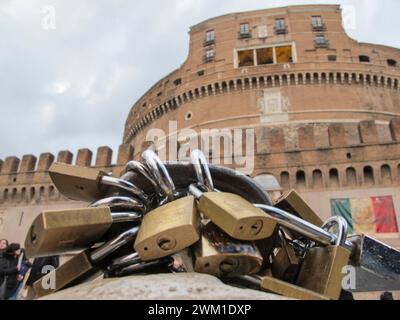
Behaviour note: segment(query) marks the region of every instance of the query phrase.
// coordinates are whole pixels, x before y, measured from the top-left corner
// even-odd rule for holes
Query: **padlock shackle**
[[[106,258],[106,257],[126,244],[135,239],[139,231],[139,225],[121,234],[117,237],[111,240],[103,245],[99,248],[90,253],[90,259],[94,264],[99,262]]]
[[[176,188],[174,182],[171,177],[165,165],[154,151],[150,150],[147,150],[142,153],[142,159],[145,164],[160,188],[169,201],[173,201],[176,197]]]
[[[142,261],[137,252],[130,254],[116,259],[112,261],[113,262],[109,265],[108,270],[112,271],[118,269],[124,268],[132,265],[135,264],[141,263]]]
[[[169,264],[173,262],[173,260],[170,257],[164,258],[152,261],[146,262],[140,262],[126,267],[114,273],[118,277],[122,277],[127,276],[131,274],[136,273],[150,267],[160,266],[165,264]]]
[[[198,189],[196,185],[192,184],[189,187],[189,194],[190,194],[194,196],[196,200],[200,200],[200,199],[203,195],[203,193],[199,188]]]
[[[335,216],[329,219],[321,228],[327,231],[328,231],[336,225],[338,229],[337,239],[336,241],[336,245],[344,247],[346,242],[348,231],[348,223],[343,217]]]
[[[150,202],[149,198],[145,192],[141,189],[132,183],[128,181],[121,179],[105,175],[101,178],[100,183],[104,185],[110,186],[127,191],[142,200],[146,205],[147,206]]]
[[[203,187],[208,191],[210,192],[214,191],[214,185],[210,170],[207,159],[206,158],[204,154],[201,150],[194,150],[191,154],[191,162],[195,171],[196,176],[199,184]]]
[[[283,210],[270,206],[258,204],[255,204],[255,206],[278,220],[278,224],[289,229],[294,231],[311,240],[325,246],[334,245],[337,243],[337,236],[304,220],[293,215]],[[344,247],[352,252],[355,250],[355,246],[350,241],[345,241],[343,247]]]
[[[113,223],[118,223],[135,222],[140,223],[142,220],[143,216],[141,213],[135,212],[114,212],[110,215],[112,216]]]
[[[257,185],[251,178],[232,169],[224,167],[212,165],[210,163],[209,167],[214,183],[214,187],[224,192],[237,194],[252,203],[259,203],[268,205],[272,205],[272,202],[268,194]],[[172,163],[166,163],[165,165],[169,173],[172,178],[177,189],[187,189],[189,185],[198,183],[192,163],[187,162]],[[141,186],[148,194],[154,189],[150,182],[137,172],[129,171],[120,178],[129,181]],[[112,187],[104,196],[119,195],[124,195],[126,194]]]
[[[137,211],[144,212],[145,210],[145,205],[137,199],[131,198],[132,197],[113,196],[115,197],[110,197],[102,199],[92,203],[89,207],[93,208],[104,207],[109,207],[111,210],[116,209],[121,209],[133,211]]]
[[[157,182],[149,171],[149,169],[139,161],[131,161],[126,164],[126,170],[136,172],[140,174],[150,182],[155,190],[159,197],[163,197],[163,190],[161,190]]]

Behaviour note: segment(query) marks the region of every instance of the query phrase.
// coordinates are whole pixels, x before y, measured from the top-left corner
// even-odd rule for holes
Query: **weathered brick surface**
[[[96,166],[101,167],[103,167],[111,165],[112,158],[113,152],[111,148],[107,146],[104,146],[97,149]]]
[[[90,166],[91,164],[93,154],[91,150],[87,149],[80,149],[78,152],[76,163],[76,165],[86,167]]]
[[[50,167],[52,163],[53,163],[55,158],[53,154],[49,153],[44,153],[40,155],[39,160],[38,169],[36,169],[40,172],[47,171]]]
[[[58,153],[57,162],[62,163],[68,164],[72,164],[73,156],[72,152],[65,150],[66,151],[61,151]]]
[[[24,172],[30,172],[35,170],[37,159],[35,156],[31,155],[24,155],[22,159],[21,164],[19,171],[23,173]]]

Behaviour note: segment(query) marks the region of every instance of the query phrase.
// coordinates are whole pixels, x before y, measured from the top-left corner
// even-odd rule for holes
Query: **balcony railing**
[[[239,32],[239,39],[248,39],[252,37],[252,35],[250,31],[246,32]]]
[[[327,31],[326,25],[323,23],[324,24],[314,25],[313,23],[312,28],[312,30],[315,32],[323,32]]]
[[[205,40],[203,44],[204,47],[210,46],[215,44],[215,39],[211,39],[209,40]]]
[[[329,41],[327,40],[323,41],[315,41],[315,48],[329,48]]]
[[[204,63],[208,63],[214,61],[215,57],[214,55],[210,55],[210,56],[205,55],[204,57],[203,55],[203,61]]]
[[[279,35],[283,35],[288,34],[288,30],[287,27],[275,27],[275,34]]]

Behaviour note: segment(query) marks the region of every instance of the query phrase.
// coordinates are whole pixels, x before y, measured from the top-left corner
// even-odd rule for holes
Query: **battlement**
[[[352,147],[359,147],[373,145],[387,144],[400,142],[400,118],[394,118],[388,122],[378,122],[374,120],[368,120],[349,122],[329,122],[289,124],[288,125],[280,124],[260,127],[256,128],[256,146],[257,154],[314,150],[330,149]]]
[[[75,160],[74,162],[74,154],[68,150],[59,151],[56,158],[52,153],[43,153],[39,156],[39,160],[35,155],[25,155],[20,159],[14,156],[7,157],[4,161],[0,159],[0,176],[9,175],[17,175],[41,173],[46,172],[55,161],[62,163],[71,164],[87,167],[111,168],[115,166],[124,165],[133,158],[133,147],[130,145],[120,145],[118,152],[117,163],[113,164],[112,161],[113,151],[109,146],[98,147],[96,157],[93,164],[93,152],[88,149],[79,149]]]

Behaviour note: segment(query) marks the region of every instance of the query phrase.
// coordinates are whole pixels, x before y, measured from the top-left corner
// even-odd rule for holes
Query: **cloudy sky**
[[[10,155],[21,157],[25,154],[38,155],[43,152],[56,153],[61,150],[70,149],[75,155],[78,148],[89,148],[94,152],[99,146],[108,145],[116,150],[121,142],[125,120],[132,105],[151,85],[177,67],[185,60],[188,49],[188,30],[190,26],[214,16],[232,12],[306,3],[338,3],[355,8],[356,24],[348,32],[352,37],[364,42],[378,43],[400,47],[399,27],[400,0],[287,1],[259,0],[86,0],[75,1],[59,0],[0,0],[0,160]]]

